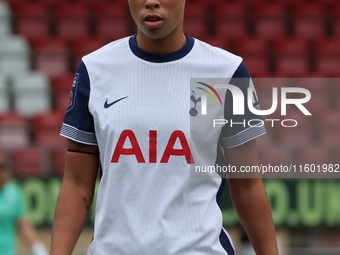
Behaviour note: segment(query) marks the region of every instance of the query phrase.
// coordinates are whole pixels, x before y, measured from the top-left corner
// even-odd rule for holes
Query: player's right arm
[[[99,164],[98,147],[96,146],[82,144],[69,140],[66,161],[65,171],[56,206],[52,234],[51,255],[71,255],[82,230],[85,224],[93,198],[95,183]]]

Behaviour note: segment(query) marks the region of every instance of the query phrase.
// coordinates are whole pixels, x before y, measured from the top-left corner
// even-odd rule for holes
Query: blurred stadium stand
[[[15,175],[20,178],[37,177],[46,175],[45,168],[46,170],[46,162],[48,158],[45,150],[38,146],[26,148],[22,148],[15,150],[12,154],[12,158],[14,170]]]
[[[15,112],[8,112],[8,113],[0,115],[0,142],[2,149],[6,149],[10,150],[24,147],[28,147],[30,144],[30,139],[29,122],[21,115]]]
[[[50,84],[48,78],[44,75],[37,72],[27,72],[27,73],[16,76],[12,78],[13,86],[12,85],[14,100],[14,109],[19,113],[27,117],[31,117],[38,113],[45,111],[50,111],[52,104],[51,99]]]
[[[3,36],[0,42],[0,69],[2,74],[7,75],[15,75],[18,73],[23,73],[29,71],[31,67],[30,54],[30,47],[26,40],[22,36],[9,35],[7,36]]]
[[[3,75],[1,75],[0,78],[0,113],[4,113],[8,111],[10,108],[10,96],[8,92],[7,81],[6,77]]]
[[[57,136],[66,105],[74,74],[82,56],[101,47],[112,40],[133,34],[137,31],[128,10],[127,1],[122,0],[8,0],[0,3],[0,147],[7,149],[25,148],[31,146],[49,147],[50,157],[54,148],[65,147],[65,140]],[[338,77],[340,68],[340,2],[336,0],[295,1],[291,0],[246,0],[242,1],[222,0],[187,0],[185,18],[185,32],[197,38],[242,56],[253,77]],[[331,84],[331,78],[329,84],[320,85],[320,80],[314,84],[295,84],[294,86],[310,89],[314,100],[305,105],[314,114],[310,122],[293,112],[290,118],[297,118],[300,127],[289,133],[285,128],[269,129],[267,137],[260,140],[267,146],[275,146],[279,143],[284,147],[278,154],[283,153],[282,157],[283,163],[292,162],[288,155],[291,147],[324,144],[332,146],[339,141],[338,128],[336,118],[328,121],[326,112],[333,111],[336,117],[340,107],[337,98],[340,84]],[[271,106],[271,84],[262,85],[257,88],[263,110]],[[51,172],[52,166],[50,161],[47,165],[47,172]],[[9,116],[13,111],[16,113],[12,120]],[[323,127],[329,132],[319,132]],[[58,165],[54,159],[53,166]],[[278,156],[273,156],[279,162]]]
[[[60,136],[59,134],[64,116],[64,112],[59,111],[47,112],[49,113],[40,114],[35,116],[32,123],[33,131],[33,135],[34,139],[39,146],[52,148],[57,147],[64,147],[66,144],[66,139]]]
[[[258,139],[260,163],[274,165],[339,163],[340,143],[340,102],[340,79],[332,79],[340,76],[340,0],[187,0],[186,7],[184,29],[185,33],[243,57],[245,63],[252,77],[281,78],[285,77],[300,78],[312,78],[292,80],[287,79],[275,80],[275,87],[281,88],[285,86],[306,88],[311,92],[313,100],[304,106],[314,115],[308,119],[296,108],[288,107],[286,119],[294,119],[298,121],[298,126],[294,128],[283,128],[278,121],[273,129],[270,122],[266,122],[267,134]],[[32,177],[63,176],[67,139],[58,136],[75,73],[81,57],[101,47],[111,41],[136,33],[136,28],[130,15],[127,0],[0,0],[0,149],[8,151],[13,159],[16,177],[21,178]],[[272,103],[272,79],[258,83],[257,91],[262,109],[269,109]],[[282,119],[278,111],[267,118]]]

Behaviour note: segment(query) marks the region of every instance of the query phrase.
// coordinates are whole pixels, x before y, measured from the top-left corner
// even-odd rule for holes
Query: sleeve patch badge
[[[69,99],[67,107],[67,112],[73,109],[75,104],[76,94],[77,90],[77,86],[79,78],[79,73],[76,73],[76,75],[72,85],[72,87],[69,97]]]

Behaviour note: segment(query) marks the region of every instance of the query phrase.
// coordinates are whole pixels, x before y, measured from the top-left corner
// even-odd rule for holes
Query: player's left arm
[[[278,255],[278,250],[276,240],[275,230],[269,203],[260,174],[256,175],[257,176],[252,175],[251,178],[233,178],[233,176],[229,175],[229,187],[232,200],[241,222],[250,240],[257,255]],[[256,144],[256,140],[254,139],[246,143],[237,147],[225,149],[225,153],[229,164],[240,169],[241,166],[258,166],[258,158]]]

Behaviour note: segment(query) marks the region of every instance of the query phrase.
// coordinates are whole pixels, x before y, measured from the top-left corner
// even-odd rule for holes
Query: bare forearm
[[[274,224],[272,218],[271,210],[263,184],[261,179],[251,179],[252,185],[247,186],[246,188],[230,183],[230,194],[239,217],[244,228],[250,240],[257,255],[274,255],[278,254]]]
[[[65,172],[62,185],[59,194],[55,212],[52,235],[51,255],[69,255],[71,254],[83,228],[87,218],[92,202],[97,171],[99,163],[98,150],[97,146],[91,146],[83,145],[73,141],[69,140],[68,149],[74,152],[67,152]]]
[[[85,224],[92,201],[93,196],[93,192],[88,192],[80,188],[75,184],[69,181],[64,180],[60,191],[56,207],[53,227],[52,238],[51,255],[69,255],[71,254],[80,235]]]

